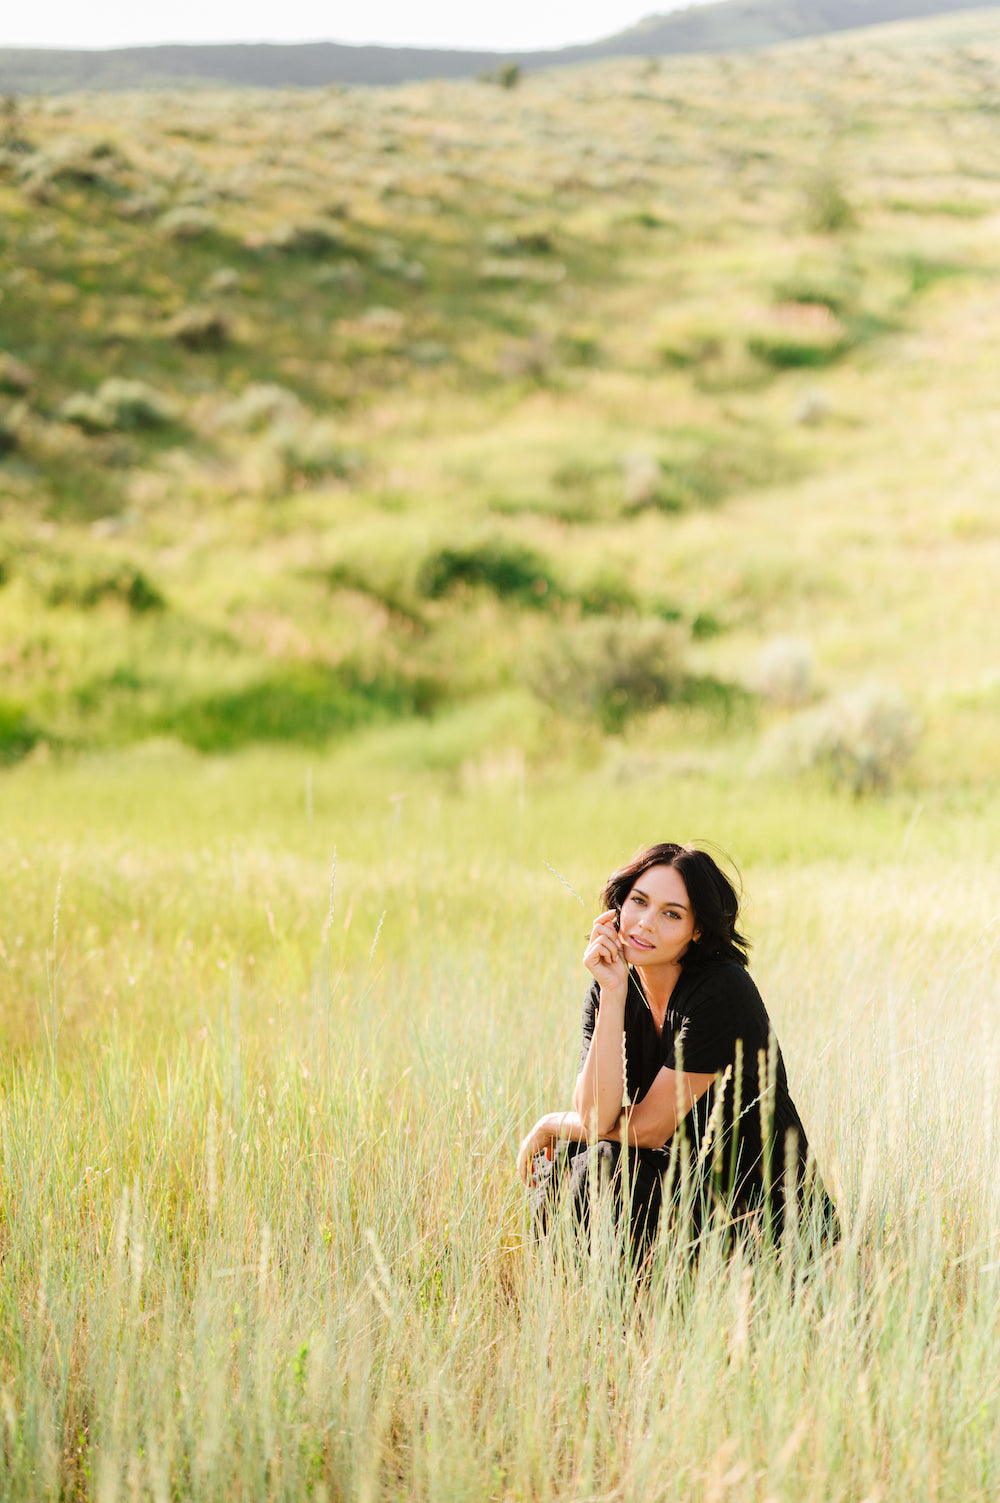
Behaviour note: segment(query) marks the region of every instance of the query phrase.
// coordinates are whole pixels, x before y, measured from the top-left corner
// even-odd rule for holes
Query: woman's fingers
[[[620,938],[616,929],[611,924],[598,921],[593,927],[587,949],[583,959],[584,964],[589,970],[596,966],[614,966],[620,961],[623,952]]]
[[[603,968],[614,964],[615,958],[607,947],[601,945],[590,945],[584,955],[583,963],[586,968],[592,971],[596,968]]]
[[[590,935],[589,947],[612,957],[617,956],[621,950],[621,943],[617,928],[608,920],[603,917],[595,922]]]
[[[621,942],[618,936],[618,926],[609,918],[598,918],[591,930],[591,944],[605,938],[611,946],[613,951],[621,947]]]
[[[537,1133],[534,1129],[524,1139],[520,1146],[517,1157],[517,1174],[525,1185],[530,1188],[534,1178],[533,1160],[542,1145],[537,1141]]]
[[[624,963],[623,949],[617,927],[618,915],[616,910],[610,909],[598,916],[593,925],[588,945],[583,958],[583,964],[601,985],[620,985],[627,973]]]

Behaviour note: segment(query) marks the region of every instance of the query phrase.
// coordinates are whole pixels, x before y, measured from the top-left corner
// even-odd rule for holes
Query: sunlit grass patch
[[[0,886],[13,921],[0,935],[6,1056],[0,1134],[7,1233],[2,1267],[6,1474],[10,1494],[135,1487],[184,1497],[389,1491],[426,1499],[512,1492],[600,1496],[757,1487],[797,1500],[835,1486],[846,1496],[918,1491],[929,1472],[958,1497],[973,1469],[992,1488],[998,1462],[990,1442],[997,1330],[994,1096],[999,1065],[992,935],[997,807],[901,797],[867,805],[824,792],[682,772],[663,752],[647,774],[559,763],[540,777],[512,759],[457,779],[461,758],[480,746],[481,723],[455,721],[374,728],[327,754],[287,747],[206,759],[169,744],[5,772]],[[777,1253],[727,1252],[710,1237],[693,1265],[666,1224],[645,1288],[629,1286],[608,1224],[584,1245],[533,1246],[511,1161],[519,1134],[536,1111],[568,1096],[575,1064],[586,915],[564,881],[594,905],[602,876],[649,832],[718,839],[744,869],[756,974],[781,1038],[795,1097],[845,1225],[841,1248],[815,1260],[802,1236]],[[524,706],[512,700],[488,727],[496,747],[515,745]]]

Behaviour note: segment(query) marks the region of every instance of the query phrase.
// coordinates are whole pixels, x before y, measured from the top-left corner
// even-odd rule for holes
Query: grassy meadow
[[[1000,269],[1000,22],[989,12],[738,56],[603,65],[524,80],[312,93],[153,93],[16,100],[0,118],[0,1154],[0,1498],[128,1499],[865,1500],[995,1498],[1000,1482],[997,1130],[1000,657],[996,278]],[[808,1269],[797,1241],[751,1265],[710,1245],[693,1273],[667,1235],[640,1295],[621,1276],[606,1226],[579,1257],[533,1248],[512,1157],[528,1123],[572,1091],[588,920],[608,869],[651,837],[712,840],[742,869],[756,976],[781,1039],[793,1092],[846,1228],[842,1247]]]
[[[4,970],[2,1485],[6,1497],[830,1498],[992,1497],[998,1474],[996,1092],[1000,1065],[995,924],[997,808],[933,812],[902,798],[859,802],[820,790],[756,793],[689,775],[664,786],[606,770],[462,789],[406,773],[408,748],[383,731],[322,762],[293,751],[194,760],[169,749],[12,770],[4,791]],[[572,1090],[587,918],[550,866],[592,902],[603,872],[650,829],[726,833],[743,860],[757,975],[782,1039],[796,1099],[848,1229],[844,1248],[801,1280],[795,1250],[750,1268],[709,1248],[694,1279],[668,1238],[644,1296],[630,1297],[603,1240],[579,1267],[533,1249],[512,1156],[528,1120]]]

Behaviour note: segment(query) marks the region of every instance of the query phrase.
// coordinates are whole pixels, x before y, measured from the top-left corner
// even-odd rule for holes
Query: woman
[[[620,1207],[623,1178],[622,1148],[626,1143],[632,1244],[638,1258],[649,1252],[665,1192],[675,1208],[683,1208],[696,1236],[714,1213],[751,1236],[781,1237],[790,1195],[798,1217],[809,1217],[821,1241],[836,1236],[836,1215],[812,1163],[803,1126],[789,1094],[784,1064],[760,995],[747,972],[747,944],[737,929],[738,897],[730,881],[707,852],[670,842],[648,846],[610,877],[603,895],[605,908],[594,923],[583,962],[594,978],[584,1006],[582,1052],[572,1111],[548,1113],[536,1123],[521,1144],[517,1160],[520,1177],[536,1190],[536,1219],[545,1230],[551,1202],[561,1191],[571,1196],[578,1218],[586,1224],[593,1185],[610,1181]]]

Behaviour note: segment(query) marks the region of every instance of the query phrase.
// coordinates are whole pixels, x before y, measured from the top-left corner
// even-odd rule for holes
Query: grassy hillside
[[[375,718],[467,712],[448,754],[458,764],[485,742],[539,758],[628,726],[634,741],[733,762],[820,757],[863,784],[867,714],[901,758],[920,719],[925,729],[913,778],[944,782],[989,778],[998,716],[994,384],[1000,200],[1000,25],[983,16],[734,58],[619,64],[537,76],[510,92],[483,83],[423,85],[387,92],[86,96],[8,107],[0,166],[2,404],[0,644],[4,665],[0,736],[9,759],[43,745],[72,749],[166,735],[207,750],[272,738],[320,742]],[[856,698],[873,674],[887,686],[872,714]]]

